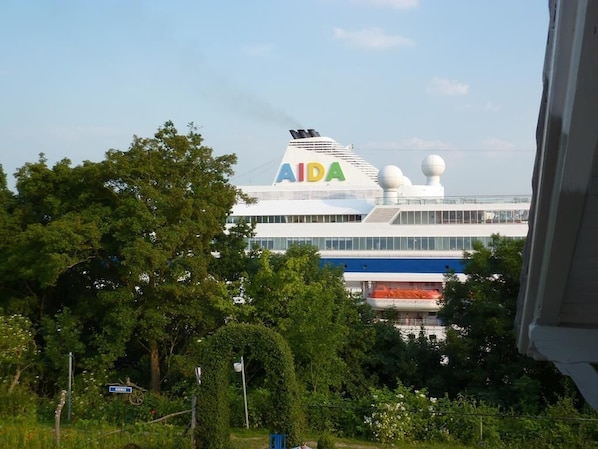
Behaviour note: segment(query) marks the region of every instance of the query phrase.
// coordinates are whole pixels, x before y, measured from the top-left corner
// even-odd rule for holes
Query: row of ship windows
[[[249,222],[261,224],[262,223],[313,223],[356,222],[362,222],[362,215],[340,214],[342,215],[283,215],[255,216],[230,216],[227,220],[228,223],[237,223],[243,219]]]
[[[447,237],[419,236],[417,237],[317,237],[296,238],[276,237],[272,238],[262,237],[248,239],[248,249],[258,246],[262,248],[277,251],[285,251],[294,244],[302,244],[316,246],[319,251],[334,250],[362,251],[373,250],[391,251],[404,250],[439,251],[453,250],[460,251],[469,251],[473,249],[473,241],[480,241],[487,247],[493,238],[489,236],[475,237]]]
[[[472,210],[440,211],[404,211],[399,213],[393,224],[468,224],[491,223],[517,223],[528,222],[528,210],[524,209],[517,210],[504,210],[486,211]],[[338,215],[277,215],[255,216],[231,216],[227,218],[227,223],[236,223],[242,220],[259,224],[296,223],[331,223],[362,222],[362,215],[348,214]]]
[[[518,209],[514,210],[462,210],[440,211],[401,211],[394,221],[394,224],[468,224],[491,223],[518,223],[527,222],[529,210],[525,209]]]

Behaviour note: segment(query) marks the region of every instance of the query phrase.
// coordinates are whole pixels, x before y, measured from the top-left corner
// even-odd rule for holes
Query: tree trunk
[[[152,340],[149,342],[150,362],[150,372],[151,376],[150,383],[150,388],[152,392],[159,393],[160,391],[160,362],[159,355],[158,344],[156,340]]]
[[[17,367],[15,375],[14,375],[11,383],[8,390],[8,394],[11,394],[14,390],[19,382],[21,373],[21,371],[20,367]]]

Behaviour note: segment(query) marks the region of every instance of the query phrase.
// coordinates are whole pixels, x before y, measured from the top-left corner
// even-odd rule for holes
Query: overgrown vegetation
[[[0,444],[9,447],[48,447],[58,398],[72,377],[72,397],[63,412],[63,446],[96,447],[103,431],[125,430],[146,447],[170,447],[138,436],[140,427],[151,436],[156,428],[176,442],[189,422],[192,399],[199,396],[200,447],[220,449],[228,445],[227,424],[241,428],[245,422],[242,382],[231,366],[242,355],[246,362],[248,417],[252,429],[288,433],[290,445],[309,435],[324,446],[350,437],[381,444],[476,445],[482,439],[487,447],[596,447],[598,431],[595,413],[587,409],[574,386],[548,363],[535,361],[516,352],[513,329],[523,242],[495,236],[489,248],[476,243],[475,251],[464,254],[465,281],[448,272],[440,316],[448,327],[447,341],[431,341],[422,336],[406,339],[390,324],[375,321],[368,306],[345,290],[341,269],[323,266],[315,247],[297,245],[280,255],[258,248],[246,253],[244,240],[254,232],[251,223],[226,224],[234,202],[246,196],[229,183],[235,155],[214,156],[192,125],[184,136],[168,121],[150,138],[135,137],[128,151],[109,150],[104,161],[73,166],[66,159],[49,168],[43,155],[16,172],[16,193],[7,188],[6,177],[0,170],[0,414]],[[144,387],[142,404],[134,405],[122,394],[108,393],[108,385],[129,381]],[[207,390],[198,385],[194,372],[199,363],[203,369]],[[208,437],[205,422],[218,422],[218,429]],[[169,419],[153,425],[142,424],[171,415]],[[192,443],[189,431],[178,447]]]

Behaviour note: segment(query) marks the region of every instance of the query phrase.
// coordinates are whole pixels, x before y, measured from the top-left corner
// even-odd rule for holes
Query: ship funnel
[[[313,129],[308,129],[307,131],[303,129],[298,129],[296,130],[289,130],[290,134],[292,135],[293,139],[300,139],[312,137],[320,137],[320,133]]]

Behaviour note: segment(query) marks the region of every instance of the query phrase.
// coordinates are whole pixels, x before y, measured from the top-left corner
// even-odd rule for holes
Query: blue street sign
[[[114,386],[109,386],[109,392],[112,393],[121,393],[128,394],[132,393],[132,387],[127,386],[113,385]]]

